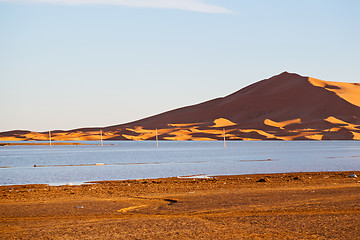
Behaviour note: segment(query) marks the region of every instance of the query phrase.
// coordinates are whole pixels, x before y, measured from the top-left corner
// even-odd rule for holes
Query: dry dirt
[[[360,239],[360,178],[347,177],[355,172],[324,172],[322,173],[299,173],[229,176],[201,179],[170,178],[164,179],[102,182],[77,186],[56,186],[38,185],[0,186],[0,239]]]

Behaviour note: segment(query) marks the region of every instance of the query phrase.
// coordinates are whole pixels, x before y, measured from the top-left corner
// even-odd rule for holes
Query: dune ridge
[[[360,84],[325,81],[309,77],[305,77],[292,73],[284,72],[268,79],[259,81],[227,96],[210,100],[202,103],[169,111],[136,121],[119,125],[105,127],[100,129],[90,128],[76,129],[68,131],[52,131],[52,140],[56,141],[79,140],[100,140],[100,130],[102,130],[104,140],[155,140],[157,131],[159,140],[222,140],[225,132],[225,138],[231,140],[360,140]],[[0,133],[0,141],[40,140],[45,141],[49,139],[48,132],[11,131]]]
[[[322,87],[320,88],[325,88],[326,90],[331,91],[337,94],[337,95],[350,103],[360,107],[360,94],[359,96],[360,88],[360,84],[356,83],[347,83],[339,82],[325,81],[313,78],[309,78],[309,82],[315,86]]]

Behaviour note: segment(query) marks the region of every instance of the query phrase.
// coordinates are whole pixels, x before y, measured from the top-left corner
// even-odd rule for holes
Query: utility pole
[[[102,130],[100,130],[100,135],[101,147],[103,147],[103,141],[102,134]]]
[[[49,130],[49,145],[52,146],[51,137],[51,130]]]
[[[157,149],[159,147],[158,142],[158,130],[156,128],[156,141]]]
[[[226,149],[226,141],[225,130],[223,127],[223,137],[224,145],[224,149]]]

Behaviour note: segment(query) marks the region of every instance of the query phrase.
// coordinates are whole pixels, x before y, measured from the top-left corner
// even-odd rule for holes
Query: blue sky
[[[0,0],[0,131],[19,129],[42,131],[50,129],[71,129],[81,127],[105,126],[124,123],[180,107],[227,95],[255,82],[286,71],[331,81],[360,82],[360,1],[310,0],[297,1],[265,0],[252,1],[232,0],[90,0]]]

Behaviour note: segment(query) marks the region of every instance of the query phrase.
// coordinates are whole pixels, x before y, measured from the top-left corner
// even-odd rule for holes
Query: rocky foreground
[[[0,186],[0,239],[206,239],[358,239],[360,230],[360,179],[356,177],[360,172],[323,172],[321,173],[299,173],[229,176],[199,179],[191,178],[169,178],[163,179],[102,182],[77,186],[56,186],[38,185]]]

